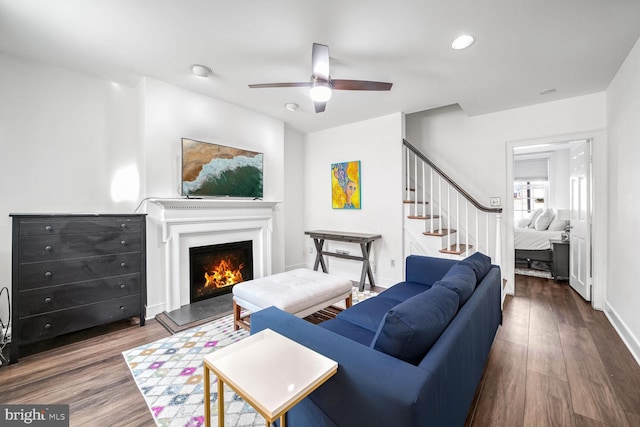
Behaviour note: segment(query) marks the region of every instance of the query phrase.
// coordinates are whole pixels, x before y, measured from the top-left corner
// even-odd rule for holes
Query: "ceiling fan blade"
[[[314,102],[315,108],[315,112],[317,113],[324,112],[326,107],[326,102]]]
[[[290,82],[288,83],[276,83],[254,84],[250,84],[249,87],[252,88],[268,88],[291,87],[309,87],[311,83],[307,82]]]
[[[342,80],[338,79],[336,80],[332,80],[332,88],[336,90],[356,90],[379,91],[386,91],[390,90],[393,84],[392,83],[371,81],[359,80]]]
[[[329,50],[328,46],[316,43],[313,43],[312,58],[312,77],[316,78],[320,80],[329,81]]]

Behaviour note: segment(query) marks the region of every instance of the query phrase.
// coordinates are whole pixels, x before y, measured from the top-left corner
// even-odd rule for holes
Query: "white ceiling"
[[[635,42],[640,38],[640,0],[325,0],[321,1],[287,0],[0,0],[0,51],[25,58],[31,58],[135,87],[144,75],[281,119],[303,133],[397,112],[410,113],[458,103],[470,116],[605,90]],[[316,114],[306,88],[250,89],[247,84],[308,80],[311,72],[311,48],[313,41],[330,46],[332,78],[388,81],[395,84],[390,92],[335,92],[324,113]],[[455,51],[450,48],[451,41],[460,33],[472,33],[478,40],[468,50]],[[195,63],[207,65],[215,72],[210,79],[191,76],[189,66]],[[301,106],[296,113],[283,109],[288,101]],[[556,92],[540,96],[540,91],[555,88]]]

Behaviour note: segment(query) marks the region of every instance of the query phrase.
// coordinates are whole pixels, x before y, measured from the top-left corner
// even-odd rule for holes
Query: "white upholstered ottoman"
[[[241,309],[246,309],[252,313],[268,307],[274,306],[299,317],[304,317],[343,299],[347,308],[351,306],[352,300],[352,282],[347,279],[308,269],[297,269],[240,283],[233,287],[234,331],[241,327],[249,330],[248,316],[241,316]]]

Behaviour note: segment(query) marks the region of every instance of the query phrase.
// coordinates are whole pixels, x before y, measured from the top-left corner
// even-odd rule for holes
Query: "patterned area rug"
[[[515,268],[514,273],[518,275],[532,276],[537,277],[551,279],[553,278],[551,272],[547,271],[538,270],[532,269],[527,269]]]
[[[208,354],[247,337],[249,333],[243,330],[233,331],[233,321],[232,314],[212,322],[184,331],[163,339],[123,352],[123,355],[137,385],[143,395],[158,426],[183,427],[196,427],[204,425],[204,410],[203,357]],[[267,421],[230,389],[225,388],[225,426],[264,426]],[[212,425],[217,425],[217,405],[216,378],[212,375],[211,400]],[[378,294],[370,291],[360,292],[354,287],[353,304]]]

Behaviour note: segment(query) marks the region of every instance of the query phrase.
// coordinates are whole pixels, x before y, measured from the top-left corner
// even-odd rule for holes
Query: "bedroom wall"
[[[640,188],[637,184],[640,180],[640,170],[637,163],[640,158],[640,72],[640,39],[634,47],[617,73],[607,90],[607,112],[609,147],[609,167],[610,175],[607,204],[610,221],[608,271],[607,286],[605,292],[605,312],[619,332],[640,364],[640,317],[637,312],[640,305],[640,264],[637,259],[637,247],[640,240]]]
[[[318,229],[381,234],[383,238],[373,243],[371,260],[375,267],[374,276],[377,284],[388,286],[396,283],[403,278],[402,179],[402,141],[404,129],[403,114],[398,113],[312,133],[305,134],[304,166],[305,174],[304,196],[305,216],[304,225],[306,230]],[[358,210],[331,209],[331,192],[330,167],[332,163],[361,160],[361,186],[362,208]],[[330,272],[359,281],[362,263],[327,256]],[[307,236],[301,236],[307,251],[305,260],[307,267],[312,267],[315,257],[312,240]],[[328,242],[324,245],[332,250],[337,248],[348,250],[353,254],[360,255],[360,249],[358,245],[344,243]]]
[[[480,202],[489,205],[490,196],[501,196],[502,208],[506,207],[508,197],[512,197],[511,182],[507,181],[507,156],[512,156],[512,150],[506,150],[509,144],[519,143],[531,145],[531,141],[538,141],[544,138],[551,139],[581,132],[605,129],[606,124],[605,115],[605,93],[592,94],[488,114],[470,117],[457,105],[406,115],[407,140],[418,147],[442,169]],[[503,248],[503,275],[507,280],[506,292],[513,293],[513,219],[504,212],[502,224]],[[598,232],[606,235],[606,231]]]
[[[113,184],[121,171],[141,171],[143,164],[138,143],[140,90],[45,64],[0,54],[0,146],[2,153],[0,161],[0,288],[6,286],[10,289],[11,269],[11,213],[99,212],[104,213],[128,213],[133,211],[142,192],[141,181],[131,182],[128,190],[139,188],[138,192],[130,192],[124,200],[112,193]],[[4,322],[7,318],[5,296],[0,304],[0,315]]]

